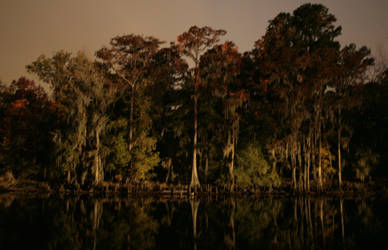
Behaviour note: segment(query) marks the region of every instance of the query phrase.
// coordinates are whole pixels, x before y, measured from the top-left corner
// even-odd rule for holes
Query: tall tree
[[[240,80],[240,73],[242,61],[240,52],[239,54],[236,47],[232,42],[225,42],[224,44],[216,46],[212,49],[208,51],[202,56],[200,65],[201,77],[204,86],[205,84],[208,91],[212,93],[214,97],[220,99],[223,106],[224,124],[223,128],[225,137],[224,142],[223,156],[226,162],[226,165],[228,169],[229,189],[232,193],[234,191],[235,179],[234,169],[237,144],[238,140],[240,115],[238,110],[246,100],[248,95],[242,87]]]
[[[105,47],[96,52],[97,57],[100,59],[102,64],[111,75],[120,90],[120,102],[125,106],[128,95],[129,97],[128,139],[127,142],[130,159],[127,174],[127,181],[131,181],[138,182],[146,179],[147,172],[160,160],[155,152],[156,139],[149,135],[152,127],[152,121],[150,116],[150,112],[152,101],[147,92],[147,88],[154,84],[153,66],[155,57],[162,42],[153,37],[146,37],[139,35],[130,34],[112,38],[109,47]],[[126,113],[124,106],[122,112]]]
[[[222,30],[216,30],[206,26],[200,28],[196,26],[192,26],[188,31],[178,36],[177,41],[178,41],[177,46],[178,45],[183,55],[184,55],[190,59],[192,67],[190,69],[190,81],[193,86],[193,96],[192,94],[194,114],[193,121],[193,155],[192,172],[190,185],[190,189],[195,190],[200,188],[200,184],[198,176],[197,165],[197,153],[198,131],[198,100],[199,94],[198,89],[201,82],[199,69],[200,58],[203,53],[214,45],[219,41],[219,37],[226,34],[226,31]]]
[[[270,149],[274,159],[278,158],[291,168],[294,190],[303,188],[309,190],[310,166],[317,166],[316,171],[312,171],[316,177],[319,191],[323,189],[322,166],[322,150],[324,143],[323,131],[324,119],[323,96],[327,86],[333,80],[333,66],[337,61],[340,45],[335,39],[341,33],[341,27],[333,25],[337,18],[328,12],[327,8],[319,4],[304,4],[292,13],[281,13],[272,20],[263,39],[256,42],[256,48],[253,52],[254,60],[257,64],[260,84],[268,90],[267,96],[274,107],[274,120],[278,123],[277,132]]]
[[[116,89],[96,65],[82,53],[75,55],[61,51],[56,53],[52,58],[48,58],[41,56],[31,64],[27,66],[28,71],[37,75],[42,80],[48,83],[53,87],[54,99],[59,114],[60,123],[54,134],[54,140],[56,144],[56,160],[58,169],[60,173],[67,173],[67,182],[76,186],[87,184],[98,185],[104,180],[104,157],[103,146],[101,142],[101,138],[106,129],[108,118],[106,115],[108,107],[115,101]]]
[[[108,67],[110,71],[123,81],[123,87],[129,89],[130,93],[130,104],[128,146],[129,151],[131,151],[133,144],[134,122],[136,88],[142,84],[147,84],[147,76],[151,59],[158,49],[162,42],[153,37],[144,37],[139,35],[129,34],[131,35],[118,36],[111,39],[109,48],[105,47],[96,52],[97,57],[103,60],[104,64]]]

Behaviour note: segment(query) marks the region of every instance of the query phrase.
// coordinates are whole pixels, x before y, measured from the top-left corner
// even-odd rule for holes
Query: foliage
[[[373,169],[379,162],[379,155],[368,148],[367,149],[359,148],[354,157],[356,160],[357,165],[356,165],[354,169],[355,173],[355,177],[360,180],[363,181],[371,176],[371,173]]]
[[[103,160],[104,154],[101,142],[101,136],[104,134],[108,120],[106,113],[109,107],[115,99],[115,89],[110,82],[104,75],[84,54],[80,53],[75,56],[65,52],[58,52],[52,58],[48,58],[41,56],[37,60],[27,67],[29,71],[36,74],[43,80],[52,85],[54,92],[54,100],[58,107],[58,111],[61,115],[60,127],[56,129],[54,135],[56,164],[59,174],[67,173],[67,182],[76,185],[84,185],[85,181],[93,183],[97,185],[102,182],[104,173],[103,166]]]
[[[280,185],[281,181],[276,169],[271,166],[266,159],[263,153],[260,145],[256,143],[251,143],[237,153],[237,165],[235,173],[236,177],[236,183],[245,186],[255,185],[256,186],[263,186],[276,187]]]
[[[51,138],[51,133],[54,128],[54,105],[49,99],[42,87],[36,85],[34,81],[22,77],[17,81],[13,81],[9,87],[2,86],[0,92],[2,106],[0,111],[2,119],[0,126],[0,155],[4,170],[12,171],[17,177],[27,177],[41,179],[46,178],[46,172],[52,163],[52,158],[50,157],[52,145]]]

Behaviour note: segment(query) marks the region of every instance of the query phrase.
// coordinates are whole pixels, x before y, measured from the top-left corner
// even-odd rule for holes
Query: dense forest
[[[221,42],[227,31],[194,26],[178,36],[176,41],[166,44],[155,37],[132,34],[114,37],[91,58],[81,52],[74,54],[62,50],[49,57],[42,55],[26,67],[28,71],[50,86],[49,92],[33,81],[22,77],[8,85],[0,84],[0,174],[11,173],[16,178],[48,183],[51,187],[89,190],[110,181],[131,185],[150,183],[185,184],[195,191],[209,185],[222,187],[232,192],[239,187],[263,187],[269,190],[285,185],[295,192],[323,191],[334,187],[341,191],[346,182],[366,182],[388,178],[388,142],[388,71],[385,66],[377,68],[368,48],[341,44],[338,40],[342,28],[336,24],[336,17],[321,4],[304,4],[291,13],[281,13],[271,20],[264,35],[256,41],[250,51],[240,52],[232,41]]]

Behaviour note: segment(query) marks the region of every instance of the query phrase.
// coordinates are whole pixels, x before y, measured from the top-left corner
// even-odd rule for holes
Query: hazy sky
[[[0,0],[0,80],[7,83],[23,75],[32,78],[25,72],[25,65],[31,62],[42,54],[50,56],[55,52],[62,49],[73,52],[80,50],[85,50],[91,55],[114,36],[133,33],[138,34],[151,35],[168,42],[175,41],[176,37],[193,25],[225,29],[228,33],[226,39],[234,41],[239,48],[241,52],[252,49],[254,42],[264,34],[268,21],[283,11],[290,12],[305,2],[322,3],[337,17],[337,23],[342,26],[343,30],[340,40],[344,43],[355,42],[358,46],[365,45],[371,48],[373,53],[378,54],[379,50],[388,55],[388,0],[330,0],[312,1],[290,0]]]

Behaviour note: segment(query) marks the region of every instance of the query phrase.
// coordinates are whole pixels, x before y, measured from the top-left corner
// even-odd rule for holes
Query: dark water
[[[0,249],[372,249],[388,249],[388,201],[379,199],[299,198],[237,198],[190,200],[174,200],[143,198],[109,199],[101,199],[82,197],[67,199],[51,197],[47,198],[17,197],[2,194],[0,198]]]

